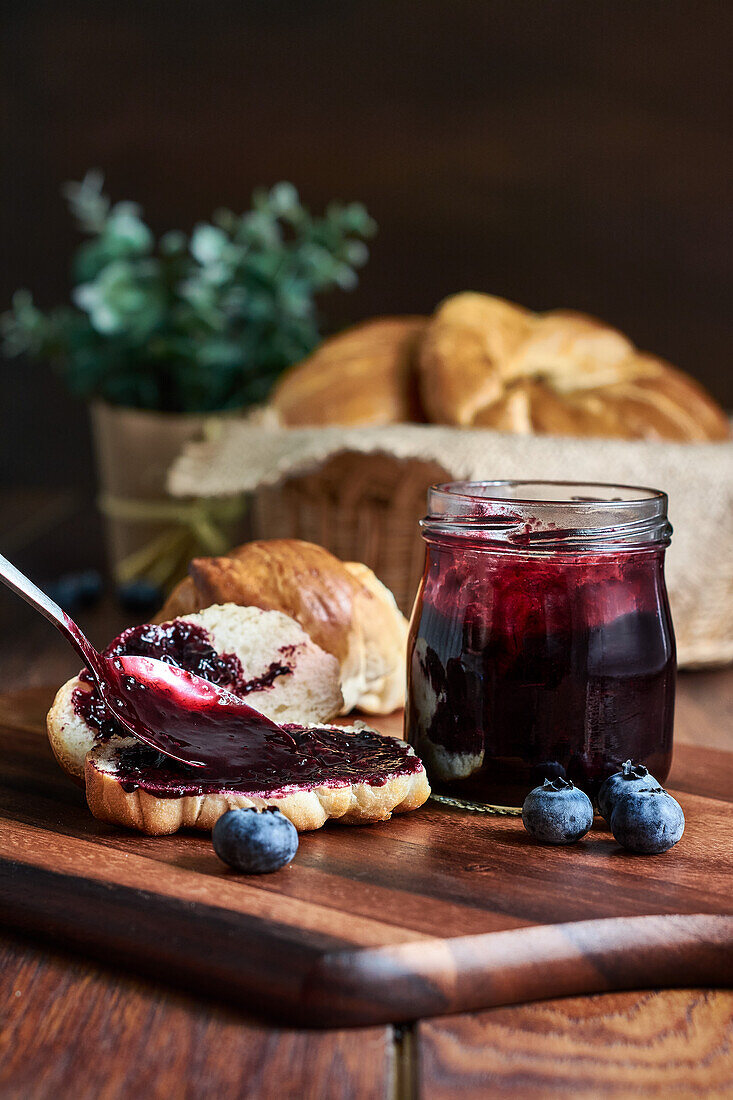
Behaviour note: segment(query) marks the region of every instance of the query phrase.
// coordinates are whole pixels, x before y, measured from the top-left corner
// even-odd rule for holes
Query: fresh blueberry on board
[[[284,866],[292,860],[298,848],[298,833],[293,824],[278,809],[269,807],[261,811],[251,808],[231,809],[221,816],[215,824],[212,833],[212,841],[215,852],[222,861],[241,873],[252,874],[272,872]]]
[[[621,798],[643,787],[659,787],[657,780],[649,774],[647,768],[643,765],[627,760],[622,766],[620,771],[613,774],[605,780],[598,793],[597,804],[599,812],[609,824],[614,807]]]
[[[611,813],[610,826],[612,834],[619,844],[633,852],[644,854],[658,854],[666,851],[678,843],[684,832],[685,822],[684,814],[678,802],[660,787],[648,785],[637,789],[617,801]]]
[[[533,767],[531,773],[531,781],[535,787],[541,786],[545,779],[567,778],[565,767],[556,761],[546,761]]]
[[[588,832],[593,822],[593,807],[587,795],[568,780],[559,777],[555,779],[548,779],[529,793],[523,804],[522,817],[525,829],[535,839],[543,843],[558,844],[572,844]]]

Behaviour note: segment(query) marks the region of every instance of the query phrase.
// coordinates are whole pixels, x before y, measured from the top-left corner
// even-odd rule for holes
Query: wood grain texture
[[[419,812],[379,826],[325,829],[303,837],[295,863],[272,875],[247,878],[223,869],[205,836],[145,837],[109,827],[90,818],[82,793],[57,768],[37,722],[49,695],[30,692],[0,700],[0,921],[73,945],[78,949],[212,994],[257,1001],[258,1010],[296,1021],[331,1026],[387,1022],[566,994],[648,986],[732,982],[733,896],[730,837],[733,826],[733,754],[680,746],[675,765],[689,822],[682,842],[670,852],[650,860],[624,853],[600,824],[574,849],[547,848],[532,843],[517,820],[466,814],[431,803]]]
[[[733,992],[691,989],[637,994],[618,994],[550,1001],[513,1008],[501,1008],[466,1016],[421,1022],[417,1027],[415,1051],[416,1093],[429,1099],[511,1096],[590,1098],[671,1096],[683,1098],[722,1097],[733,1095]]]
[[[167,991],[146,982],[101,970],[91,962],[41,950],[16,939],[0,941],[0,1094],[4,1100],[46,1100],[49,1096],[79,1100],[125,1100],[130,1097],[186,1097],[222,1096],[261,1099],[297,1096],[310,1100],[390,1097],[393,1072],[392,1031],[383,1027],[354,1031],[308,1032],[264,1027],[245,1013]]]

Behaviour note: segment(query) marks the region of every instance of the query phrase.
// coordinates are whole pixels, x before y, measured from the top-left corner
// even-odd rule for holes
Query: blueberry
[[[659,783],[649,773],[645,766],[627,760],[622,766],[621,770],[608,777],[602,785],[597,795],[597,804],[599,812],[609,824],[613,810],[620,798],[642,787],[660,787]]]
[[[566,778],[566,769],[558,761],[546,761],[533,766],[531,773],[531,780],[535,786],[541,786],[545,779]]]
[[[212,839],[214,850],[221,860],[239,872],[250,874],[271,872],[281,868],[292,860],[298,848],[298,833],[292,823],[276,808],[267,808],[263,811],[242,808],[230,810],[219,818],[213,828]]]
[[[119,584],[117,588],[117,595],[120,605],[126,610],[143,613],[157,609],[163,603],[163,593],[160,587],[150,582],[143,580],[137,580]]]
[[[543,785],[536,788],[525,799],[522,810],[522,817],[525,828],[537,841],[553,844],[572,844],[587,833],[593,823],[593,808],[588,796],[571,782],[562,778],[546,779]]]
[[[80,608],[92,605],[100,598],[102,591],[102,577],[96,570],[84,570],[86,571],[68,573],[63,575],[47,586],[48,593],[63,609],[72,612]]]
[[[635,789],[617,801],[611,814],[610,827],[616,841],[631,851],[646,854],[657,854],[668,850],[679,841],[684,831],[685,821],[682,809],[678,802],[659,786],[650,786]]]

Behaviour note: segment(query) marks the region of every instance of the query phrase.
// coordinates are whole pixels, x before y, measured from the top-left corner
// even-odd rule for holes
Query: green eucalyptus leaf
[[[299,196],[297,190],[294,185],[288,182],[280,182],[272,187],[269,193],[268,200],[268,206],[272,213],[277,217],[281,217],[292,214],[300,205]]]
[[[72,306],[40,311],[28,292],[18,291],[9,310],[0,317],[0,337],[5,354],[51,360],[58,365],[70,389],[84,398],[100,396],[115,404],[180,411],[213,411],[265,400],[281,371],[313,350],[319,339],[318,297],[330,288],[352,289],[357,271],[369,257],[364,241],[376,228],[361,204],[331,204],[322,217],[313,216],[301,203],[295,186],[285,181],[253,193],[251,209],[240,216],[222,208],[187,236],[179,231],[165,233],[157,244],[136,203],[123,202],[112,205],[104,193],[101,173],[90,172],[83,181],[63,188],[72,213],[88,239],[79,246],[73,259]]]
[[[213,225],[201,223],[195,227],[191,237],[190,251],[199,264],[206,265],[221,261],[229,245],[229,237],[222,229]]]
[[[110,201],[103,192],[104,176],[99,170],[91,169],[80,183],[68,182],[62,186],[62,193],[67,200],[71,212],[82,231],[92,234],[100,233],[104,227],[110,206]]]
[[[128,202],[122,202],[115,205],[111,211],[104,227],[104,236],[108,240],[110,249],[114,250],[117,255],[143,255],[151,250],[154,244],[154,238],[151,231],[141,219],[139,205]]]
[[[160,251],[165,256],[179,256],[183,254],[187,251],[188,243],[186,236],[182,231],[176,230],[172,230],[164,233],[160,240]]]

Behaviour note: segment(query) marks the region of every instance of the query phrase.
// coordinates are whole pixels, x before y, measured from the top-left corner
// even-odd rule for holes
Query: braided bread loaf
[[[372,319],[325,341],[311,356],[285,373],[273,395],[271,407],[284,425],[374,425],[421,421],[458,426],[485,427],[512,433],[660,439],[688,442],[728,439],[730,431],[726,414],[696,381],[660,359],[638,351],[623,334],[587,315],[561,310],[539,315],[491,295],[467,292],[449,298],[439,306],[432,318],[402,317]]]
[[[503,300],[482,294],[462,293],[446,300],[438,309],[420,344],[418,368],[423,405],[432,422],[465,426],[482,426],[511,432],[700,441],[728,438],[730,428],[725,414],[696,382],[660,359],[640,352],[619,332],[586,315],[560,310],[538,316]]]

